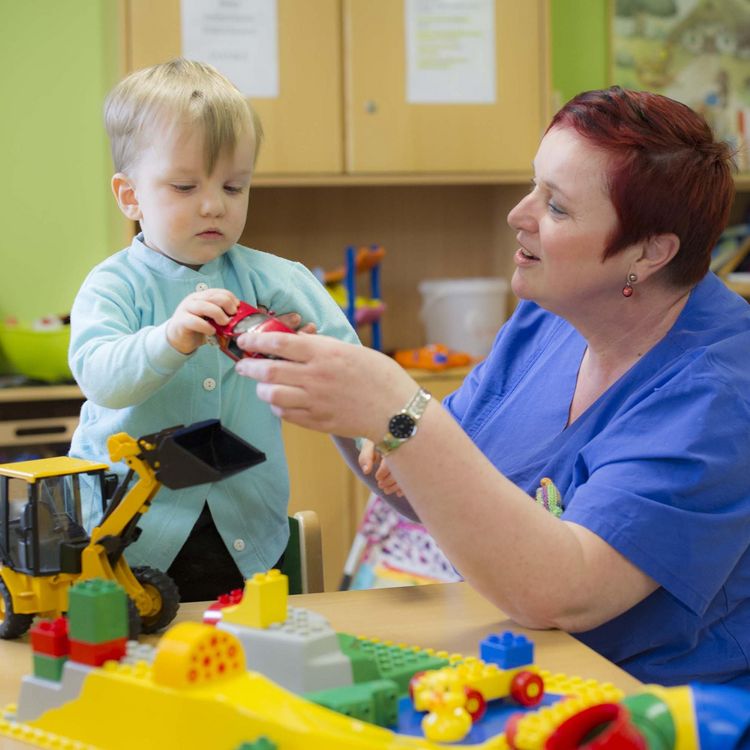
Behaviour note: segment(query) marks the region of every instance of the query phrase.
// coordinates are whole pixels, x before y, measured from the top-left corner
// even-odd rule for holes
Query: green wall
[[[549,0],[551,21],[552,68],[551,72],[553,95],[558,106],[564,103],[581,91],[609,86],[607,55],[608,21],[609,0]]]
[[[0,0],[0,91],[4,115],[0,119],[0,189],[2,276],[0,287],[0,321],[11,315],[26,323],[47,314],[68,313],[77,289],[91,266],[116,249],[118,225],[108,184],[111,170],[101,115],[103,96],[116,79],[118,53],[117,0]]]

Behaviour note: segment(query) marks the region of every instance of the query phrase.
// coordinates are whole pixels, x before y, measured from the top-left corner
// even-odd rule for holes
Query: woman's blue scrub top
[[[750,687],[750,306],[711,274],[697,285],[671,331],[567,428],[569,410],[586,342],[569,323],[530,302],[521,302],[496,339],[490,356],[473,370],[461,388],[444,403],[480,449],[502,473],[533,496],[543,477],[551,478],[563,496],[563,519],[589,528],[660,584],[660,588],[628,611],[578,638],[643,681],[671,685],[692,681],[727,682]]]

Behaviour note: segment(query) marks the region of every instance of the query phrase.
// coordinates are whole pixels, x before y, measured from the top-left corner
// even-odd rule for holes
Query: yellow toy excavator
[[[13,639],[25,633],[36,615],[54,618],[67,611],[69,586],[79,579],[103,578],[121,583],[130,598],[130,637],[142,632],[154,632],[170,624],[177,611],[180,597],[175,584],[166,573],[147,566],[130,568],[122,552],[139,536],[138,522],[161,486],[177,489],[220,480],[266,460],[263,453],[221,426],[217,419],[186,426],[178,426],[136,439],[122,432],[110,437],[107,446],[112,462],[124,461],[130,469],[119,488],[107,465],[66,456],[0,465],[0,638]],[[93,475],[104,513],[101,523],[88,535],[82,524],[82,490],[81,475]],[[129,489],[134,474],[139,480]]]

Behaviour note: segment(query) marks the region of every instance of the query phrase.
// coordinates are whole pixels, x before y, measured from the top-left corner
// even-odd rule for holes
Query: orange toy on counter
[[[416,368],[436,371],[440,371],[454,367],[466,366],[475,361],[468,353],[452,350],[442,344],[431,344],[420,348],[405,350],[397,350],[394,355],[395,360],[404,368]]]

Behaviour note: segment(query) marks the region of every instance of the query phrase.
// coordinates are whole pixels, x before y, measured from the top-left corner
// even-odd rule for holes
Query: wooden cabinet
[[[257,167],[257,174],[322,173],[341,173],[343,169],[343,119],[341,91],[342,69],[341,42],[341,0],[278,0],[278,37],[280,97],[253,99],[253,104],[263,124],[265,136]],[[129,71],[148,66],[182,55],[180,0],[125,0],[126,11],[124,15],[126,62]]]
[[[253,103],[263,122],[266,138],[258,163],[257,176],[326,174],[330,175],[472,173],[503,175],[527,174],[546,118],[546,47],[547,3],[543,0],[495,0],[496,101],[485,104],[415,104],[406,102],[406,56],[404,0],[278,0],[278,40],[280,91],[278,98],[253,98]],[[179,0],[125,0],[125,64],[130,71],[181,55]]]
[[[404,0],[345,0],[345,56],[347,131],[347,170],[352,173],[404,172],[409,173],[452,172],[528,172],[546,119],[545,101],[545,5],[537,0],[496,0],[495,12],[496,101],[484,104],[413,104],[406,101],[406,56]]]

